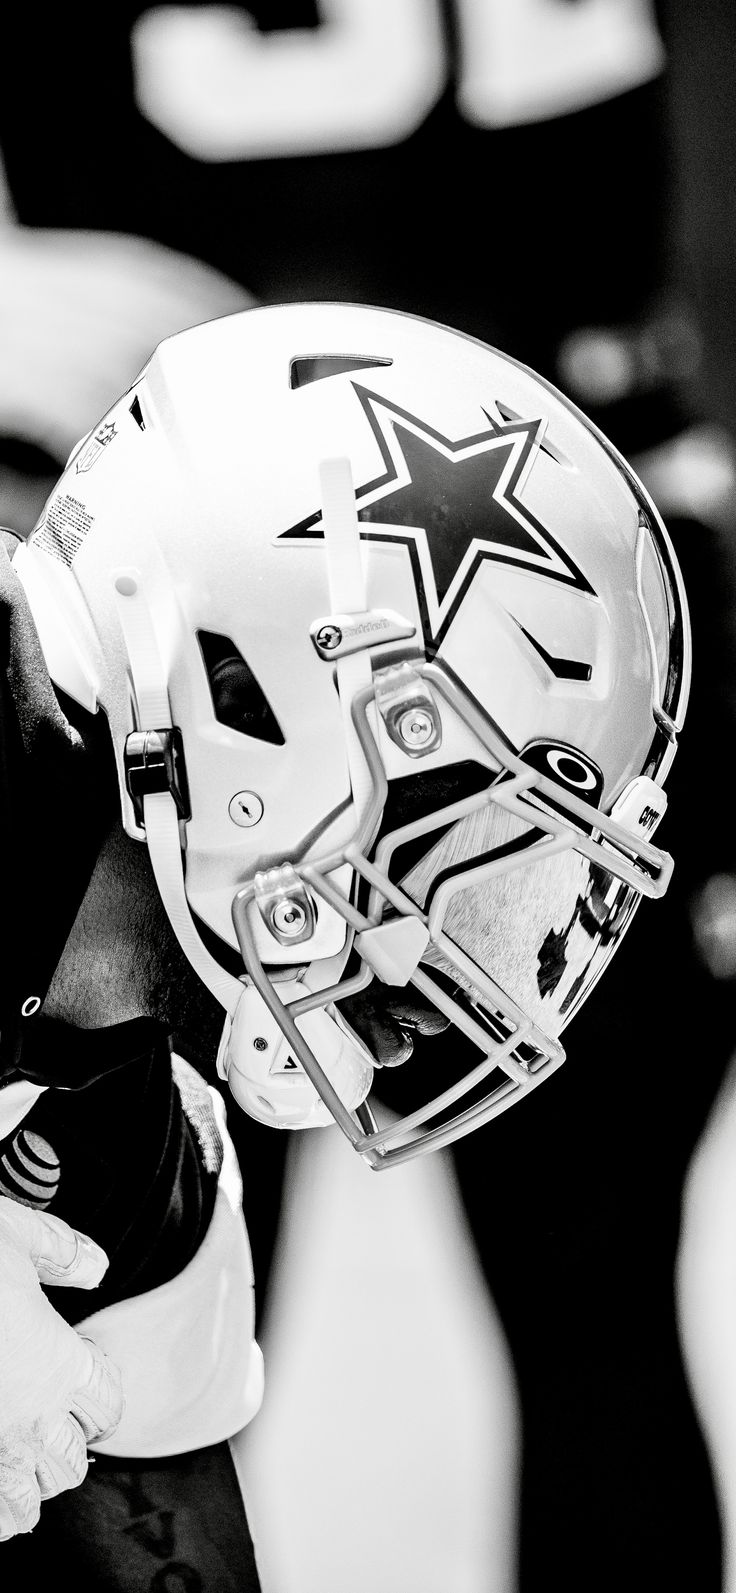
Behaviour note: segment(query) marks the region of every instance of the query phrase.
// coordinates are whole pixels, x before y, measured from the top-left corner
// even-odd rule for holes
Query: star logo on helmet
[[[521,503],[519,494],[541,446],[545,424],[542,419],[497,422],[484,410],[487,426],[458,440],[449,438],[375,392],[352,383],[379,448],[383,467],[372,479],[355,488],[362,539],[406,544],[412,561],[426,642],[436,649],[444,637],[480,565],[488,560],[537,572],[587,593],[592,590],[584,575],[543,524]],[[284,538],[322,537],[323,533],[320,510],[280,535]]]

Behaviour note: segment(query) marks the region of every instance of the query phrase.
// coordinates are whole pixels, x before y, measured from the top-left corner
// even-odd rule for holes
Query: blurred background
[[[462,1147],[374,1179],[334,1130],[290,1139],[228,1113],[242,1165],[267,1371],[266,1403],[236,1451],[267,1593],[521,1593],[663,1587],[734,1593],[733,1521],[736,1517],[736,1131],[732,1092],[736,923],[730,782],[736,568],[736,108],[736,12],[726,0],[369,0],[264,0],[250,6],[122,6],[93,20],[20,11],[6,43],[0,141],[0,521],[27,535],[71,449],[134,378],[159,339],[186,326],[260,302],[333,297],[413,309],[482,336],[546,374],[591,414],[640,471],[668,522],[692,598],[696,686],[663,837],[679,863],[672,895],[631,936],[569,1037],[569,1062],[548,1088]]]
[[[729,0],[707,0],[695,7],[686,0],[668,0],[665,11],[668,40],[671,133],[679,192],[674,230],[703,334],[704,354],[699,386],[714,413],[732,427],[736,424],[736,314],[734,288],[734,242],[736,222],[736,112],[733,75],[736,22]]]

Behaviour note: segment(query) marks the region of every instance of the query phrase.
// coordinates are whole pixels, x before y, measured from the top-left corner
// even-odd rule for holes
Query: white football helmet
[[[131,388],[77,447],[17,560],[54,682],[85,708],[106,713],[115,751],[124,828],[147,844],[160,894],[184,952],[226,1013],[218,1066],[240,1104],[262,1121],[301,1128],[334,1121],[376,1170],[457,1139],[526,1094],[563,1061],[560,1033],[596,981],[642,897],[664,894],[672,860],[651,842],[690,687],[690,637],[683,587],[667,533],[644,489],[616,450],[561,394],[526,368],[476,340],[418,317],[351,305],[314,303],[245,310],[165,339]],[[338,1007],[375,979],[415,990],[463,1033],[441,1041],[447,1086],[406,1116],[384,1118],[371,1087],[376,1061]]]

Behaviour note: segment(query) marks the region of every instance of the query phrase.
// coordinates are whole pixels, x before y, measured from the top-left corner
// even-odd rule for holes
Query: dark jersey
[[[3,544],[0,574],[0,811],[3,839],[2,943],[0,965],[0,1194],[49,1210],[90,1235],[106,1250],[111,1264],[94,1301],[101,1306],[163,1283],[177,1274],[197,1250],[213,1211],[220,1160],[219,1140],[206,1087],[192,1068],[180,1062],[178,1086],[174,1079],[167,1031],[147,1017],[97,1030],[79,1030],[43,1017],[42,1003],[83,895],[118,792],[107,761],[95,747],[105,727],[90,720],[86,738],[75,741],[52,691]],[[24,1080],[45,1087],[21,1123],[4,1130],[3,1091]],[[55,1306],[73,1322],[90,1312],[86,1290],[55,1290]]]
[[[185,1063],[181,1087],[174,1078],[166,1034],[162,1032],[145,1053],[77,1089],[50,1087],[39,1096],[20,1126],[0,1142],[0,1193],[48,1211],[95,1239],[105,1250],[111,1264],[93,1298],[95,1310],[162,1284],[178,1274],[197,1252],[212,1215],[221,1160],[221,1146],[206,1086]],[[53,1305],[69,1322],[77,1322],[90,1313],[90,1294],[85,1289],[53,1289]],[[64,1058],[51,1043],[48,1054],[48,1078],[64,1068]],[[100,1069],[105,1065],[105,1030],[97,1031]],[[2,1089],[0,1085],[0,1122],[2,1117]],[[66,1043],[74,1045],[73,1030]]]

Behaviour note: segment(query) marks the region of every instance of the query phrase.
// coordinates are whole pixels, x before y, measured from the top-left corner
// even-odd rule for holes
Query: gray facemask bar
[[[252,880],[237,893],[233,903],[233,920],[246,970],[300,1062],[352,1145],[377,1170],[447,1145],[493,1118],[555,1070],[565,1058],[562,1046],[543,1032],[520,1007],[443,933],[442,926],[453,892],[571,848],[643,896],[658,898],[665,894],[673,868],[671,857],[530,766],[512,750],[499,731],[441,665],[415,659],[411,667],[463,722],[484,750],[509,775],[483,791],[392,832],[380,841],[373,864],[367,856],[380,826],[388,789],[381,754],[367,715],[376,695],[376,682],[357,693],[352,704],[352,718],[370,776],[370,792],[364,817],[352,842],[312,862],[286,864],[304,885],[340,913],[354,935],[353,946],[362,960],[359,974],[285,1005],[260,956],[249,917],[258,887]],[[382,922],[386,905],[425,924],[435,947],[470,981],[481,1005],[502,1018],[510,1033],[498,1042],[419,965],[408,980],[482,1050],[484,1060],[452,1087],[386,1128],[380,1129],[367,1103],[352,1112],[346,1109],[296,1025],[299,1015],[342,999],[368,984],[374,974],[361,954],[360,936]],[[425,836],[493,802],[547,836],[524,850],[465,869],[438,887],[428,915],[388,877],[388,865],[397,848],[416,836]],[[360,912],[326,876],[347,863],[371,886],[367,913]],[[428,1120],[449,1109],[499,1067],[508,1075],[504,1083],[444,1123],[427,1127]],[[532,1048],[538,1055],[528,1064],[515,1056],[521,1046]],[[528,800],[531,795],[554,805],[554,814]]]

